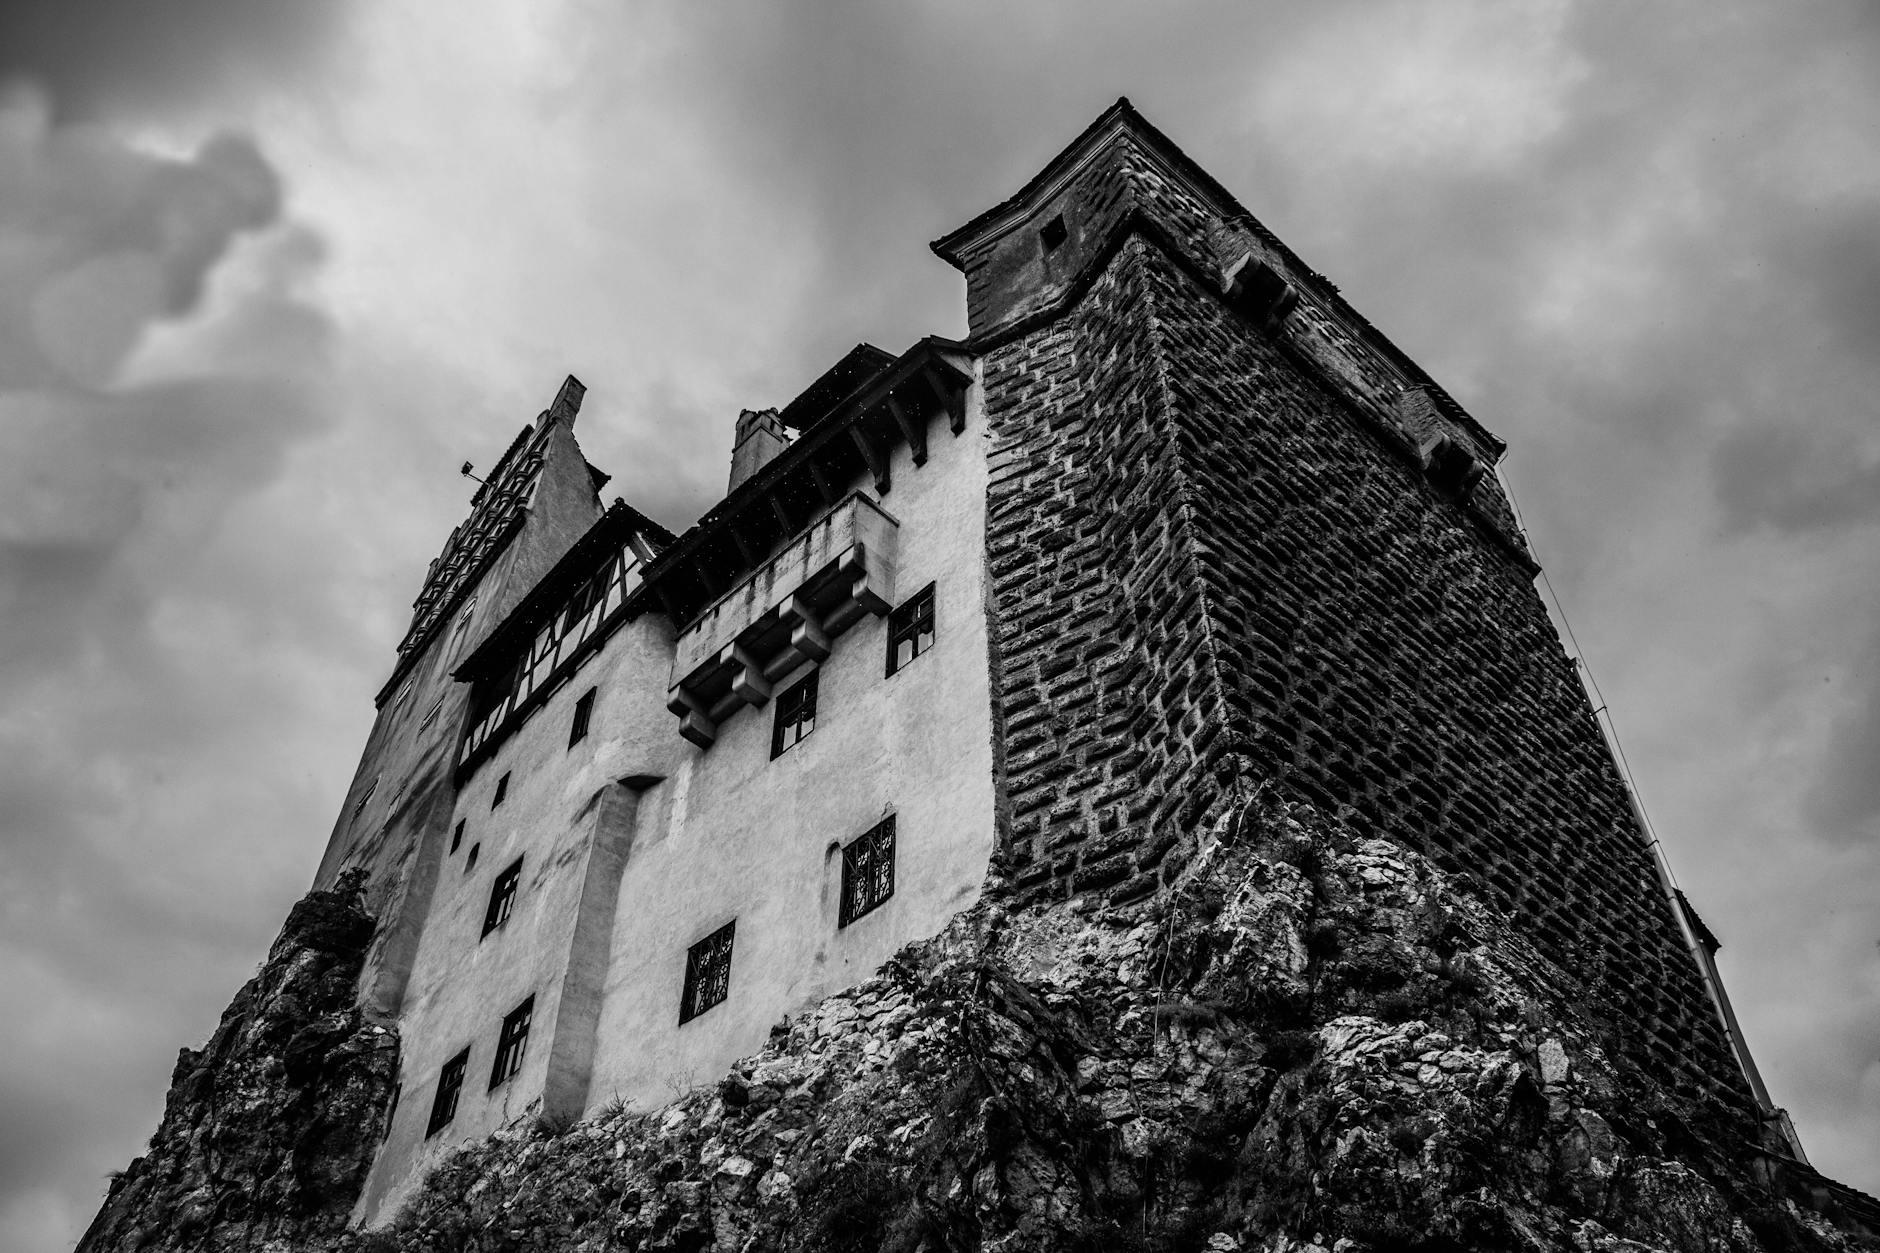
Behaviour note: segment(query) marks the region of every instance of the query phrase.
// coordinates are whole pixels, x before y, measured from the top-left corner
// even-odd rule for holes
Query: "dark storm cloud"
[[[334,38],[344,0],[29,0],[11,0],[0,8],[0,82],[16,78],[34,82],[50,93],[61,116],[87,116],[109,108],[194,101],[238,78],[294,76],[305,72],[317,63]]]
[[[18,1231],[23,1211],[87,1170],[168,1068],[146,1041],[195,1038],[201,1027],[188,1008],[205,980],[221,998],[249,955],[234,958],[276,903],[240,889],[243,862],[230,856],[229,899],[207,913],[178,853],[247,835],[204,829],[196,800],[176,786],[201,757],[239,755],[242,738],[261,735],[258,710],[286,703],[267,671],[242,679],[242,654],[205,667],[206,640],[228,636],[256,617],[243,599],[286,613],[301,597],[287,587],[271,603],[266,585],[232,565],[202,591],[203,554],[232,509],[279,478],[288,451],[324,423],[312,387],[330,328],[289,292],[296,272],[317,261],[317,249],[281,220],[281,181],[251,139],[225,133],[186,156],[153,155],[91,126],[57,126],[29,95],[0,104],[0,641],[0,997],[32,1009],[0,1020],[0,1050],[16,1061],[0,1079],[0,1210]],[[211,294],[236,249],[264,234],[273,241],[269,263],[250,262],[242,291]],[[57,1113],[51,1073],[99,1097],[76,1115]],[[186,323],[196,362],[152,340]],[[230,796],[232,822],[256,803]]]

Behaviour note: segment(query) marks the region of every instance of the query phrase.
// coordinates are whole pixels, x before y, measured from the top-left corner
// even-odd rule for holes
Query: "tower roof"
[[[929,244],[936,255],[969,275],[984,259],[990,245],[1035,216],[1082,173],[1125,139],[1152,162],[1155,174],[1178,185],[1221,219],[1243,228],[1283,261],[1291,281],[1308,290],[1319,306],[1336,311],[1338,319],[1394,366],[1409,387],[1425,391],[1437,409],[1465,430],[1494,461],[1505,452],[1506,443],[1483,426],[1413,360],[1344,299],[1336,285],[1304,261],[1239,202],[1232,193],[1141,114],[1127,98],[1121,96],[1012,195]],[[1135,220],[1125,214],[1120,227],[1128,230]]]

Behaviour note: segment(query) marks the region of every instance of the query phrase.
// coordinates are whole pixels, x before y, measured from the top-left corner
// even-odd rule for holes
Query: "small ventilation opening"
[[[1053,251],[1067,240],[1067,230],[1061,214],[1048,221],[1040,231],[1040,240],[1046,252]]]

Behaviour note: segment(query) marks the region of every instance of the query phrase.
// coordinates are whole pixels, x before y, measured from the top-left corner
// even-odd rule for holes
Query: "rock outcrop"
[[[1806,1168],[1773,1169],[1748,1110],[1681,1104],[1605,1046],[1600,1013],[1574,975],[1548,962],[1495,912],[1400,843],[1363,838],[1305,808],[1256,799],[1214,824],[1179,861],[1188,868],[1166,893],[1129,905],[1007,906],[990,896],[932,941],[907,946],[876,978],[775,1029],[770,1046],[715,1084],[648,1115],[612,1109],[576,1126],[531,1126],[465,1149],[437,1170],[389,1229],[292,1245],[323,1250],[1008,1250],[1352,1252],[1406,1250],[1740,1251],[1874,1248],[1870,1197],[1799,1181]]]
[[[147,1152],[113,1181],[105,1203],[78,1246],[80,1253],[196,1251],[295,1247],[343,1228],[379,1141],[397,1075],[397,1038],[388,1028],[369,1022],[354,1004],[357,978],[375,922],[362,906],[362,879],[352,875],[330,891],[314,891],[295,905],[259,973],[237,993],[205,1048],[180,1052],[163,1118]]]

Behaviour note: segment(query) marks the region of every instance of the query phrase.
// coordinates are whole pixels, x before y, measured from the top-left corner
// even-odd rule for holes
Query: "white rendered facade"
[[[542,466],[511,534],[442,609],[436,567],[419,610],[437,620],[428,639],[413,630],[318,876],[321,884],[362,865],[382,925],[361,988],[366,1003],[395,1021],[401,1039],[400,1100],[360,1205],[359,1219],[379,1223],[451,1146],[538,1114],[567,1119],[615,1101],[651,1109],[761,1047],[777,1021],[867,977],[903,943],[933,934],[978,895],[993,844],[994,802],[985,579],[986,445],[971,361],[937,340],[896,358],[860,348],[783,413],[799,433],[754,470],[748,447],[735,473],[750,476],[692,530],[675,539],[621,504],[604,511],[571,434],[575,408],[558,400],[498,468],[512,472],[539,449]],[[892,819],[892,863],[871,891],[892,893],[844,924],[843,848]],[[724,998],[681,1021],[690,948],[734,923]],[[907,620],[923,592],[931,596],[931,626],[889,674],[890,624]],[[779,707],[813,671],[814,729],[792,722],[778,750]],[[504,1023],[526,1007],[527,1039],[498,1060]],[[437,1097],[454,1061],[462,1077],[453,1102]],[[582,583],[613,565],[611,586]]]

